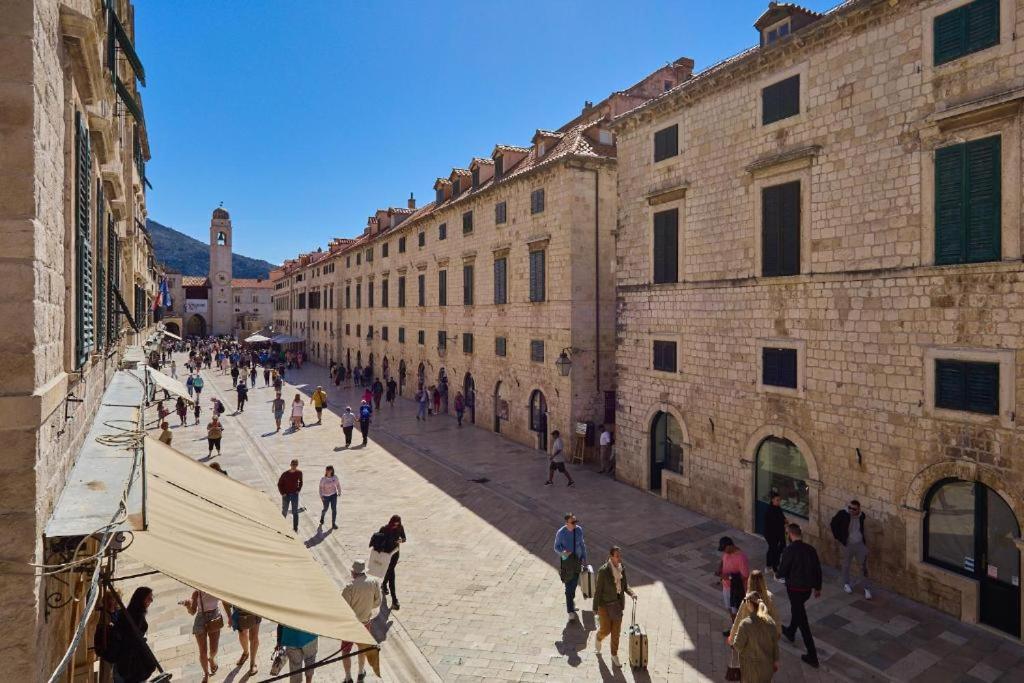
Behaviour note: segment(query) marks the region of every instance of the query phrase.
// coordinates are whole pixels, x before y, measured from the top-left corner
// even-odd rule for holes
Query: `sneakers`
[[[864,596],[866,600],[871,600],[872,598],[872,594],[870,590],[866,588],[865,588],[864,592]]]
[[[574,481],[570,481],[567,485],[567,487],[575,487],[575,483]]]
[[[844,584],[843,587],[843,591],[848,594],[852,594],[852,587],[848,584]]]
[[[621,664],[617,656],[613,655],[611,658],[612,665],[617,668],[621,668]]]
[[[595,637],[594,646],[593,650],[595,654],[600,654],[601,652],[601,639],[597,637]]]
[[[550,481],[546,481],[544,485],[547,486],[551,486],[552,484],[552,482]]]
[[[357,677],[357,683],[361,683],[365,680],[366,676],[366,672],[362,670]]]
[[[813,668],[818,668],[819,664],[818,659],[808,654],[801,655],[801,660]]]

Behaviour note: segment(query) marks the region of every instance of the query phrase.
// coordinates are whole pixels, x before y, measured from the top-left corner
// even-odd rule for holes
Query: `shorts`
[[[220,616],[219,610],[216,609],[212,610],[208,610],[204,612],[198,610],[195,616],[192,631],[193,635],[200,635],[205,633],[205,626],[206,622],[216,619]]]
[[[564,473],[566,473],[565,462],[552,462],[549,466],[549,471],[553,473],[557,471]]]

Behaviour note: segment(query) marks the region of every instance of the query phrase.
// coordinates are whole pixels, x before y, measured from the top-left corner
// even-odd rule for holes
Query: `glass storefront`
[[[807,482],[809,478],[806,462],[798,447],[789,440],[772,436],[761,442],[756,455],[756,491],[755,495],[756,519],[755,527],[759,534],[762,530],[763,514],[768,505],[773,491],[781,495],[781,506],[788,516],[793,516],[805,519],[809,519],[809,487]]]

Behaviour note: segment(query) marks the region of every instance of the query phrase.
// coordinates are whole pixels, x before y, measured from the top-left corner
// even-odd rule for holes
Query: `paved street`
[[[379,615],[376,634],[386,639],[382,656],[385,680],[506,681],[723,681],[728,655],[720,633],[727,625],[712,574],[718,560],[714,542],[723,532],[734,536],[756,564],[764,557],[760,540],[592,472],[588,466],[573,468],[578,487],[542,486],[547,471],[542,455],[478,428],[457,428],[454,419],[444,416],[417,423],[411,402],[400,400],[394,409],[383,405],[371,429],[370,445],[345,451],[336,411],[357,403],[356,391],[330,391],[330,404],[321,427],[308,407],[305,430],[275,433],[269,405],[273,389],[262,388],[262,373],[245,412],[235,416],[229,376],[207,371],[201,425],[174,429],[174,447],[198,458],[206,457],[205,425],[210,415],[210,395],[219,395],[226,404],[224,454],[216,459],[233,477],[268,491],[276,503],[276,478],[293,456],[299,458],[307,481],[300,502],[308,508],[300,527],[317,557],[341,585],[352,559],[365,557],[369,536],[393,514],[401,514],[409,536],[397,568],[401,611]],[[872,602],[842,593],[832,572],[822,599],[809,605],[823,666],[815,672],[799,662],[801,650],[784,643],[780,681],[844,680],[1007,681],[1024,677],[1024,647],[880,590]],[[640,597],[637,618],[650,634],[650,665],[647,673],[610,668],[610,658],[592,653],[594,616],[585,608],[581,624],[567,624],[551,541],[565,511],[574,510],[586,529],[592,565],[601,563],[610,544],[621,544],[631,580]],[[164,577],[142,578],[157,591],[149,636],[163,665],[181,681],[200,679],[188,615],[175,603],[187,596],[188,589]],[[320,508],[315,486],[327,463],[336,466],[345,491],[340,504],[340,531],[323,534],[316,529]],[[328,377],[325,368],[309,365],[302,371],[290,371],[283,396],[289,404],[297,390],[307,395]],[[234,635],[226,631],[220,674],[212,680],[247,680],[229,670],[240,652]],[[272,647],[272,625],[265,625],[259,680],[265,677]],[[318,672],[316,680],[341,681],[340,664]],[[321,656],[334,651],[337,643],[321,642]],[[123,564],[121,575],[145,569]],[[625,637],[619,653],[626,660]],[[783,597],[779,609],[789,615]]]

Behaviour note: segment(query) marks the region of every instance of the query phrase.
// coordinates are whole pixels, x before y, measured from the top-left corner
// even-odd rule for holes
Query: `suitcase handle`
[[[634,597],[633,599],[631,619],[631,626],[636,626],[636,618],[635,620],[637,600]]]

